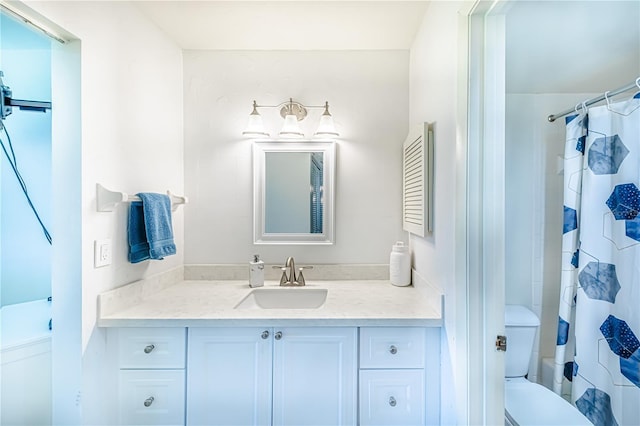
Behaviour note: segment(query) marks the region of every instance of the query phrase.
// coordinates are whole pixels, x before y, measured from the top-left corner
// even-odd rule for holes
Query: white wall
[[[387,263],[391,245],[403,236],[401,229],[401,144],[408,130],[408,51],[184,51],[185,115],[185,185],[192,204],[185,212],[185,263],[245,263],[257,251],[266,263],[282,263],[289,255],[305,263]],[[335,246],[254,246],[252,238],[252,174],[251,141],[241,137],[254,99],[260,104],[275,105],[291,98],[307,105],[321,105],[328,100],[340,137],[337,142]],[[272,136],[277,135],[282,123],[277,109],[259,111]],[[313,109],[303,123],[306,134],[311,137],[322,110]]]
[[[455,424],[455,393],[465,394],[466,378],[456,374],[458,363],[465,363],[465,353],[457,353],[456,340],[465,336],[455,336],[456,324],[456,313],[465,302],[465,295],[456,290],[455,273],[457,262],[465,262],[465,259],[456,259],[455,252],[456,191],[458,187],[456,180],[457,153],[456,148],[456,128],[458,60],[458,11],[464,2],[432,2],[427,11],[421,27],[412,46],[410,54],[410,123],[432,122],[434,130],[434,232],[424,238],[411,235],[414,267],[424,279],[443,290],[445,297],[445,348],[449,347],[449,353],[443,353],[443,397],[442,418],[443,424]]]
[[[74,347],[83,352],[82,367],[77,364],[67,380],[72,383],[78,371],[82,371],[82,396],[67,389],[57,396],[59,409],[54,405],[54,420],[59,424],[78,424],[78,413],[82,405],[82,424],[113,423],[106,395],[101,395],[104,388],[104,332],[95,327],[97,294],[182,264],[184,249],[183,214],[181,209],[174,215],[174,234],[179,254],[160,261],[131,265],[127,261],[126,220],[126,205],[121,205],[112,213],[97,213],[95,203],[95,184],[99,182],[111,189],[129,193],[174,191],[183,194],[182,52],[141,15],[135,7],[126,2],[35,2],[28,5],[78,38],[81,43],[80,69],[82,137],[80,164],[74,164],[81,172],[81,223],[75,224],[82,229],[81,246],[81,282],[56,284],[72,286],[73,293],[78,294],[77,287],[81,287],[81,300],[73,302],[82,306],[81,342],[70,342],[66,347],[69,359],[75,357]],[[93,240],[109,238],[113,241],[113,265],[100,269],[93,269]],[[54,344],[56,334],[54,308]],[[54,395],[57,390],[54,376]],[[71,322],[70,327],[81,326]],[[54,352],[54,373],[56,357]]]

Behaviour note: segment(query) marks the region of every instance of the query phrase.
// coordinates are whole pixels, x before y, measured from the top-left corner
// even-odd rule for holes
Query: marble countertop
[[[237,326],[363,326],[371,325],[424,326],[442,326],[442,295],[426,288],[392,286],[387,280],[358,280],[308,281],[305,288],[325,288],[329,290],[325,304],[318,309],[234,309],[236,305],[252,291],[246,280],[184,280],[177,282],[154,283],[151,289],[135,283],[101,294],[98,301],[98,327],[192,327]],[[275,292],[280,288],[277,281],[267,281],[264,288],[272,288]]]

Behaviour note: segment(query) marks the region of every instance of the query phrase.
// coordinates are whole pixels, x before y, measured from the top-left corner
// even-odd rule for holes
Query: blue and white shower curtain
[[[640,93],[630,100],[592,108],[567,118],[564,177],[564,214],[561,287],[558,332],[555,362],[554,390],[568,399],[595,425],[640,425]]]

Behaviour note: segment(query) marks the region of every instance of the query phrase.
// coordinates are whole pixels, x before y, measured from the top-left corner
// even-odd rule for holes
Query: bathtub
[[[0,380],[1,386],[0,425],[51,425],[51,332],[48,327],[51,316],[51,303],[47,299],[5,306],[0,309]]]

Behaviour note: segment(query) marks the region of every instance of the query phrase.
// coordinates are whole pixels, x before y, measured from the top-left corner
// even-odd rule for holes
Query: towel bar
[[[98,212],[106,212],[113,211],[118,203],[136,201],[141,201],[139,197],[134,195],[128,195],[128,193],[112,191],[105,188],[101,184],[97,183],[96,186],[96,207]],[[167,194],[171,200],[172,211],[175,211],[179,205],[187,204],[189,199],[185,196],[178,196],[167,190]]]

